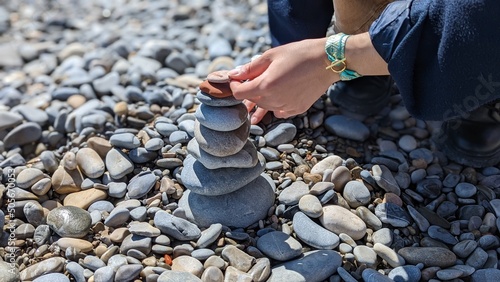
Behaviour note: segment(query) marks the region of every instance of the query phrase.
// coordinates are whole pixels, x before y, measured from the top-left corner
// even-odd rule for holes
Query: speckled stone
[[[91,224],[91,218],[88,212],[78,207],[70,206],[64,206],[53,209],[49,212],[47,216],[47,223],[53,231],[62,237],[79,238],[86,236],[90,228]]]

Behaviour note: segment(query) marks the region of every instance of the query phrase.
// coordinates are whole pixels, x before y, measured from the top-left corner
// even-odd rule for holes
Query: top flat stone
[[[207,80],[211,83],[227,83],[231,80],[230,79],[227,73],[229,72],[225,70],[220,70],[218,71],[213,72],[209,74],[208,73]]]
[[[233,95],[228,83],[213,83],[207,80],[204,80],[199,86],[200,90],[214,97],[218,98],[222,98],[229,97]]]

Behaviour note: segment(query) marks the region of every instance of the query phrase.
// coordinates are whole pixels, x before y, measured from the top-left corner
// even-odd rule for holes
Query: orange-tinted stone
[[[199,87],[201,91],[205,92],[205,93],[217,98],[223,98],[228,97],[233,95],[228,83],[212,83],[207,80],[206,80],[201,83]]]

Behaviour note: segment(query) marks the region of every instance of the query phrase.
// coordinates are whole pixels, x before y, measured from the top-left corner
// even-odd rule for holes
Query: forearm
[[[345,51],[345,55],[347,64],[347,68],[355,71],[364,76],[377,75],[389,75],[388,65],[378,53],[373,45],[368,32],[351,36],[347,39]]]

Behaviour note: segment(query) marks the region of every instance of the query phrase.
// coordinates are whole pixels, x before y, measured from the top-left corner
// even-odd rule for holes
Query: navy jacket
[[[500,99],[500,0],[401,0],[389,4],[382,14],[371,26],[370,35],[375,48],[388,64],[389,70],[399,89],[406,107],[413,116],[426,120],[444,120],[456,117],[464,117],[466,113],[486,103]]]

